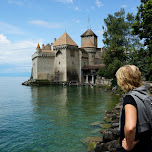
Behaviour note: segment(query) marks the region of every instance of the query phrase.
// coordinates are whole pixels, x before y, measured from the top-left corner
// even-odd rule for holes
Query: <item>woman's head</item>
[[[141,77],[141,73],[138,68],[139,67],[137,67],[134,65],[126,65],[118,69],[118,71],[116,73],[117,83],[125,92],[129,92],[129,91],[138,87],[142,86]]]

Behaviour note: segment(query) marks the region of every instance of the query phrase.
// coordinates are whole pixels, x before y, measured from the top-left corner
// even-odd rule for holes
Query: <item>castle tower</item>
[[[57,82],[66,82],[75,81],[79,82],[79,73],[80,69],[79,64],[79,53],[78,46],[66,32],[62,35],[62,36],[55,41],[53,45],[53,49],[56,53],[55,62],[54,66],[55,65],[54,69],[55,75],[54,81]]]
[[[55,55],[53,51],[51,49],[50,45],[48,44],[41,49],[39,44],[38,43],[36,50],[37,50],[32,56],[32,75],[31,77],[35,80],[46,80],[53,81],[54,73],[54,59]]]
[[[85,43],[89,40],[91,40],[94,46],[97,48],[97,35],[90,29],[89,29],[81,35],[81,48],[84,44],[85,46]]]
[[[80,47],[83,48],[88,54],[88,64],[90,65],[94,65],[95,64],[95,60],[96,48],[90,39],[89,39],[84,43],[85,44]]]

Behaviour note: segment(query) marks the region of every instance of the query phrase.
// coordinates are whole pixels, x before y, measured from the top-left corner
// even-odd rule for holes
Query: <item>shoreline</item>
[[[103,127],[100,130],[100,131],[102,138],[97,136],[98,137],[90,137],[90,141],[89,142],[89,137],[87,138],[88,142],[88,152],[115,152],[117,147],[119,146],[119,139],[120,135],[119,128],[119,121],[120,113],[122,106],[122,97],[120,97],[119,101],[113,109],[114,110],[109,111],[105,111],[104,120],[107,123],[94,123],[94,125],[98,126],[96,125]]]

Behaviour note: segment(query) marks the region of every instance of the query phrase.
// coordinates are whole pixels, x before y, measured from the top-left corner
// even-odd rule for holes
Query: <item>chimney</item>
[[[56,38],[54,38],[54,43],[56,40]]]

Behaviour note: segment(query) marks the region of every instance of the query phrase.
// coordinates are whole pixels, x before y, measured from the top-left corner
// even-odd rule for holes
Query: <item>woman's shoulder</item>
[[[137,109],[137,105],[134,99],[131,95],[127,95],[124,97],[124,101],[123,105],[125,106],[126,104],[130,104],[136,107]]]

